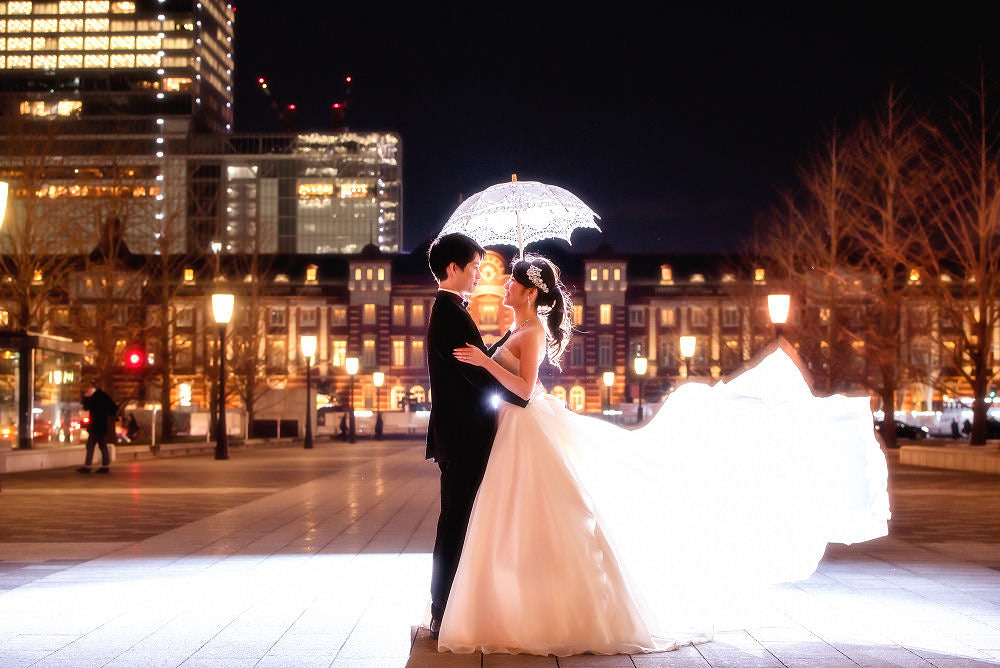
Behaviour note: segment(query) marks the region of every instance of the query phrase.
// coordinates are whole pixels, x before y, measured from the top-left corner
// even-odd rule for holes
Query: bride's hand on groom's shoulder
[[[454,349],[454,355],[459,361],[480,367],[484,366],[489,358],[485,354],[482,350],[475,346],[467,343],[464,347]]]

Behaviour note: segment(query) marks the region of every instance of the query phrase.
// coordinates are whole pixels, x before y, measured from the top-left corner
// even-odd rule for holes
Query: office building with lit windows
[[[17,0],[0,3],[0,175],[11,182],[16,198],[37,200],[14,208],[13,215],[46,222],[52,230],[52,249],[71,253],[87,251],[112,219],[131,249],[139,253],[178,252],[190,244],[186,234],[186,165],[177,155],[186,153],[188,138],[195,133],[225,133],[231,129],[233,64],[232,47],[234,14],[230,5],[220,0],[61,0],[55,1]]]
[[[198,247],[206,247],[213,241],[221,241],[226,253],[331,254],[355,254],[370,244],[387,253],[399,252],[402,246],[402,154],[400,137],[393,133],[345,131],[271,135],[201,135],[193,138],[186,158],[190,179],[189,229]]]

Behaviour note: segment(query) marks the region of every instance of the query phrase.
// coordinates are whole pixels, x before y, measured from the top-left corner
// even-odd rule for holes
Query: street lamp
[[[383,431],[383,422],[380,407],[380,389],[384,383],[385,377],[384,372],[377,371],[372,374],[373,383],[376,389],[376,409],[375,436],[376,440],[381,440]]]
[[[212,301],[213,317],[218,327],[219,353],[218,407],[217,438],[215,453],[215,460],[228,460],[228,437],[226,425],[225,360],[225,340],[226,328],[232,316],[235,298],[233,294],[212,294]]]
[[[690,377],[691,371],[690,361],[695,352],[696,344],[696,336],[680,336],[680,352],[685,361],[685,377]]]
[[[9,188],[8,183],[4,182],[0,182],[0,225],[2,225],[5,214]]]
[[[615,374],[611,371],[607,371],[603,373],[603,382],[606,387],[607,397],[607,410],[611,411],[611,389],[615,381]]]
[[[768,294],[768,308],[770,318],[775,327],[776,339],[781,340],[783,326],[787,321],[790,308],[790,295],[786,294]]]
[[[648,365],[648,361],[646,357],[638,356],[634,360],[634,369],[638,379],[639,387],[639,403],[637,411],[637,421],[640,422],[643,420],[643,408],[642,404],[643,398],[643,380],[647,370]]]
[[[349,375],[349,442],[354,444],[356,441],[355,419],[353,397],[353,390],[354,376],[358,373],[359,361],[357,357],[348,357],[345,361],[346,370]]]
[[[313,444],[312,418],[314,411],[314,407],[311,402],[311,369],[313,358],[315,353],[317,340],[315,335],[302,335],[300,340],[302,354],[306,360],[306,399],[305,430],[304,449],[313,449]]]

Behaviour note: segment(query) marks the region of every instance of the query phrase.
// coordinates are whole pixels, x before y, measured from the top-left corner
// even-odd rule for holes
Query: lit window
[[[31,57],[26,55],[19,55],[17,56],[11,56],[7,57],[7,68],[31,68]]]
[[[375,304],[364,304],[363,307],[362,320],[362,324],[367,325],[371,325],[375,324],[376,312],[376,308]]]
[[[383,268],[379,268],[377,272],[377,278],[380,282],[385,280],[385,269]]]
[[[136,37],[136,49],[146,50],[159,49],[160,47],[160,37],[153,35],[145,35]]]
[[[609,304],[600,304],[600,324],[605,325],[611,324],[612,310],[612,306]]]
[[[128,36],[115,36],[111,38],[110,45],[112,50],[135,50],[135,37],[130,35]]]
[[[137,54],[136,61],[136,67],[159,67],[160,63],[160,57],[156,54]]]
[[[110,9],[109,5],[111,4],[106,0],[87,0],[85,3],[85,13],[90,14],[104,14],[108,13]]]
[[[347,310],[343,307],[336,307],[332,309],[331,321],[331,325],[338,326],[343,326],[347,324]]]
[[[22,38],[11,38],[7,39],[7,49],[10,51],[28,51],[31,47],[31,39],[26,37]]]
[[[405,341],[401,339],[392,340],[392,365],[399,367],[405,366]]]
[[[367,184],[340,184],[339,198],[348,198],[365,197],[367,194]]]
[[[340,367],[344,366],[347,355],[346,348],[347,344],[346,340],[333,340],[331,343],[331,363],[333,366]]]
[[[369,368],[375,366],[376,362],[375,355],[375,343],[374,339],[364,339],[362,343],[362,354],[360,362],[361,366]]]
[[[37,51],[43,50],[46,48],[47,38],[43,37],[33,37],[32,40],[32,50]]]
[[[173,77],[164,79],[164,89],[168,91],[181,91],[190,89],[192,82],[191,78],[183,77]]]
[[[185,283],[194,283],[194,268],[185,268],[183,274],[183,279]]]
[[[135,56],[132,54],[111,54],[110,59],[111,67],[116,68],[131,68],[135,67]]]
[[[661,281],[669,283],[672,282],[672,267],[668,265],[661,265]]]
[[[12,19],[7,21],[7,33],[30,32],[31,30],[32,23],[30,19]]]
[[[333,195],[334,187],[332,183],[303,183],[298,185],[298,195],[300,199],[323,198],[328,198]]]
[[[410,356],[411,366],[421,366],[424,361],[424,343],[422,339],[415,339],[411,341]]]
[[[616,281],[620,281],[621,279],[621,272],[620,268],[615,268],[613,272],[614,280]]]
[[[109,58],[108,54],[87,54],[84,59],[84,67],[89,68],[107,68],[109,65]]]
[[[96,51],[104,51],[108,50],[109,42],[109,38],[106,36],[85,36],[84,46],[85,50]]]
[[[764,282],[766,274],[764,268],[758,268],[754,270],[754,282]]]
[[[318,267],[315,265],[309,265],[306,269],[306,282],[314,284],[317,282],[317,275]]]
[[[582,305],[573,305],[573,316],[572,320],[574,325],[582,325],[584,316],[584,310]]]
[[[1,55],[0,56],[0,69],[6,68],[6,57]]]
[[[373,278],[373,269],[371,268],[367,268],[366,273],[366,279],[368,280],[372,280]]]
[[[691,275],[690,280],[693,283],[701,283],[705,282],[705,276],[700,273],[696,273]]]
[[[918,283],[920,280],[920,273],[918,269],[914,268],[915,269],[911,269],[909,276],[909,281],[913,283]]]
[[[660,324],[663,326],[671,327],[675,326],[675,310],[672,308],[661,308],[660,313]]]
[[[33,284],[41,284],[43,281],[43,274],[41,270],[35,270],[33,276]]]
[[[572,387],[569,393],[569,404],[570,410],[577,412],[581,412],[585,410],[586,393],[583,387],[579,385]]]
[[[36,19],[33,24],[35,32],[56,32],[58,28],[58,23],[57,19]]]
[[[13,1],[7,3],[7,12],[10,14],[31,14],[32,8],[32,2],[28,1]]]
[[[181,407],[190,407],[192,398],[192,386],[187,383],[181,383],[178,388],[178,402]]]
[[[394,303],[392,309],[392,324],[398,326],[405,326],[405,305],[401,303]]]
[[[58,68],[83,68],[83,56],[80,54],[67,54],[58,56]]]
[[[135,22],[127,20],[112,20],[110,28],[112,32],[133,32],[135,29]]]
[[[566,403],[567,397],[566,389],[562,386],[558,385],[553,388],[551,394],[558,399],[564,404]]]
[[[63,37],[59,37],[58,42],[58,46],[59,50],[81,50],[83,47],[83,36],[65,36]]]
[[[411,318],[410,322],[411,326],[420,326],[424,324],[424,307],[423,303],[414,303],[411,308]]]
[[[598,279],[598,271],[595,267],[590,270],[590,280],[593,281],[597,281]]]
[[[59,32],[63,33],[76,32],[82,32],[84,25],[83,19],[59,19]]]
[[[128,14],[135,13],[135,3],[131,1],[118,1],[111,4],[111,12],[118,14]]]
[[[602,280],[606,281],[609,280],[609,269],[605,267],[602,271],[601,276],[602,274]]]
[[[480,326],[489,326],[496,325],[497,321],[498,308],[496,304],[489,304],[485,305],[482,305],[479,310],[479,322]]]
[[[109,19],[103,19],[89,18],[85,20],[85,32],[108,32],[110,25]]]
[[[57,65],[57,56],[53,55],[44,55],[40,56],[33,56],[32,67],[36,69],[55,69]]]
[[[63,0],[59,2],[59,14],[78,14],[83,13],[84,6],[84,2],[80,0]]]

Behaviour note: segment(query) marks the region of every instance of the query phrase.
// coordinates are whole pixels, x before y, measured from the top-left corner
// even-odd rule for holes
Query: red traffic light
[[[125,351],[124,365],[128,370],[137,370],[142,368],[145,364],[145,353],[143,349],[139,347],[131,347]]]

